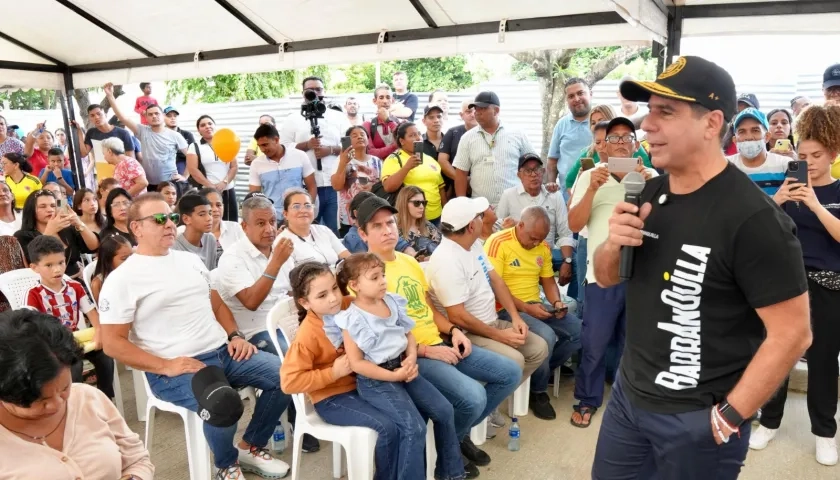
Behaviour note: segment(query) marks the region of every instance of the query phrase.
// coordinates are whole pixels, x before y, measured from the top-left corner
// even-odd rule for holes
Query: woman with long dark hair
[[[840,202],[840,181],[831,177],[831,166],[840,151],[840,106],[811,106],[801,113],[797,120],[796,131],[800,142],[797,149],[799,160],[807,161],[808,183],[795,183],[791,177],[787,179],[773,198],[793,220],[796,225],[796,233],[802,248],[803,259],[808,278],[808,290],[811,310],[812,342],[807,352],[808,366],[807,403],[812,432],[816,438],[816,461],[824,465],[835,465],[839,461],[835,437],[837,429],[835,417],[838,401],[838,357],[840,353],[840,322],[836,319],[840,308]],[[788,378],[773,398],[762,410],[761,425],[750,437],[750,448],[761,450],[776,436],[782,419],[788,388]]]
[[[112,178],[106,178],[99,181],[96,188],[96,195],[97,201],[99,205],[99,212],[105,212],[106,208],[105,208],[107,197],[111,190],[115,188],[119,187],[119,183],[116,179]]]
[[[353,126],[348,129],[345,135],[350,138],[351,145],[341,153],[336,173],[331,176],[332,187],[338,192],[339,208],[340,232],[346,234],[352,225],[349,207],[353,199],[361,191],[371,191],[373,185],[379,181],[382,168],[382,160],[377,157],[367,153],[369,143],[366,131],[363,126]]]
[[[123,236],[119,235],[110,235],[101,239],[97,262],[91,281],[90,289],[95,302],[98,302],[102,286],[110,273],[122,264],[127,258],[133,254],[133,247],[129,241]]]
[[[224,205],[224,214],[221,220],[238,222],[238,208],[235,190],[235,180],[238,169],[237,161],[224,162],[219,159],[212,146],[212,141],[215,130],[215,121],[208,115],[202,115],[197,120],[196,127],[201,137],[200,141],[189,146],[186,158],[188,172],[194,186],[214,189],[221,194]]]
[[[73,210],[81,219],[84,224],[95,233],[99,234],[106,225],[105,217],[99,209],[99,203],[97,202],[96,195],[93,191],[87,188],[80,188],[75,194],[73,201]]]
[[[793,131],[793,118],[791,113],[786,109],[775,109],[770,111],[767,117],[769,127],[770,139],[765,146],[769,152],[787,156],[796,160],[795,141]],[[788,140],[790,143],[790,150],[781,150],[776,148],[776,144],[778,140]]]
[[[5,235],[12,235],[20,229],[21,219],[20,215],[16,214],[14,206],[14,198],[11,190],[6,183],[0,183],[0,236]]]
[[[133,235],[130,230],[128,223],[128,212],[132,202],[132,197],[125,189],[119,188],[114,188],[108,195],[105,204],[106,227],[99,233],[103,238],[110,235],[119,235],[125,237],[133,246],[137,245]]]
[[[39,235],[51,235],[61,240],[65,246],[66,268],[65,274],[73,278],[79,278],[81,274],[81,255],[95,253],[99,246],[99,240],[96,234],[90,230],[71,209],[57,208],[55,195],[51,192],[46,190],[39,190],[28,197],[24,205],[21,217],[21,229],[14,234],[23,249],[26,258],[29,262],[28,244]]]
[[[31,165],[22,154],[14,153],[5,153],[0,160],[0,165],[5,176],[5,181],[15,198],[15,209],[21,210],[26,200],[31,193],[40,189],[42,185],[39,179],[30,173],[34,170]]]
[[[52,316],[26,309],[0,313],[0,452],[0,467],[4,479],[17,480],[40,478],[55,480],[72,480],[78,478],[151,480],[155,471],[148,452],[137,434],[131,431],[115,406],[101,391],[82,383],[71,383],[71,369],[82,362],[82,351],[71,332]]]

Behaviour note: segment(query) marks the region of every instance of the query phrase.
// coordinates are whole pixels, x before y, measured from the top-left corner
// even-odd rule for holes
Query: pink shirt
[[[143,480],[153,480],[155,470],[148,452],[137,434],[131,431],[111,401],[97,389],[85,384],[73,383],[67,405],[68,409],[62,451],[23,439],[0,425],[0,471],[4,480],[28,480],[35,478],[54,480],[92,479],[115,480],[127,475],[134,475]]]
[[[118,164],[116,165],[113,176],[119,183],[121,187],[128,191],[136,184],[136,179],[145,175],[143,168],[137,160],[129,156],[125,156],[123,160]]]

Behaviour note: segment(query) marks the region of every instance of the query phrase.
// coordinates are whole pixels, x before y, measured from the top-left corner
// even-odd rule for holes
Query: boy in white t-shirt
[[[191,385],[195,373],[207,366],[220,367],[233,388],[252,386],[263,391],[243,438],[234,446],[236,426],[220,427],[205,422],[203,430],[219,472],[216,480],[241,479],[243,469],[270,478],[282,478],[290,469],[287,464],[271,456],[266,447],[282,413],[291,401],[280,389],[280,361],[277,356],[257,350],[238,330],[232,314],[217,292],[211,289],[208,269],[195,254],[171,250],[175,242],[177,214],[173,214],[162,196],[156,192],[138,196],[129,212],[129,225],[138,243],[136,253],[111,273],[103,285],[99,300],[104,350],[112,357],[145,373],[150,389],[156,397],[195,412],[200,410]]]

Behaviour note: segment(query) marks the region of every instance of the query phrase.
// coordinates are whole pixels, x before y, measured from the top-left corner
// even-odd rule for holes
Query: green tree
[[[399,71],[405,71],[409,79],[409,86],[412,91],[428,92],[438,89],[449,91],[457,91],[470,87],[479,81],[484,80],[486,75],[482,72],[473,72],[469,67],[466,57],[461,56],[389,61],[380,63],[381,82],[390,84],[393,73]],[[376,88],[375,64],[371,63],[350,65],[342,70],[347,80],[331,86],[330,91],[334,93],[359,92],[371,92]]]
[[[29,90],[22,90],[0,93],[0,103],[8,103],[10,109],[19,110],[48,110],[55,109],[57,105],[56,91],[40,89],[42,90],[31,89]]]
[[[258,73],[217,75],[216,76],[172,81],[167,81],[167,103],[188,103],[192,102],[211,103],[222,103],[234,101],[259,100],[284,97],[290,94],[300,93],[302,79],[312,75],[319,76],[328,82],[330,71],[328,66],[315,66],[302,70],[292,70]]]
[[[551,140],[554,126],[566,109],[564,85],[567,79],[575,76],[583,78],[590,87],[605,78],[619,67],[638,59],[645,65],[652,63],[652,67],[639,68],[643,74],[646,69],[655,69],[655,60],[650,58],[650,49],[639,46],[610,47],[531,51],[511,54],[518,62],[512,66],[512,73],[515,78],[539,81],[542,104],[543,143],[542,154],[546,158]]]

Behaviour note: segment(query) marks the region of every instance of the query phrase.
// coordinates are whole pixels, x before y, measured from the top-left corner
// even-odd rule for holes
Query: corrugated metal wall
[[[256,127],[260,114],[269,114],[275,117],[279,127],[287,116],[293,112],[298,113],[301,100],[300,95],[282,99],[212,104],[193,104],[178,107],[181,114],[179,125],[183,128],[195,131],[195,120],[204,113],[214,118],[218,128],[231,128],[241,137],[242,143],[240,159],[244,157],[244,153]],[[539,88],[536,82],[505,81],[482,84],[468,91],[449,94],[450,114],[450,125],[457,125],[460,121],[458,114],[461,102],[473,98],[479,90],[493,90],[499,95],[502,105],[502,120],[506,123],[525,130],[535,149],[540,152],[542,142],[541,135],[541,110]],[[766,112],[776,108],[788,108],[790,99],[796,95],[806,95],[816,100],[822,97],[821,83],[823,77],[818,74],[798,76],[795,83],[770,85],[748,84],[739,85],[739,93],[755,93],[761,102],[761,109]],[[50,131],[63,125],[60,110],[48,111],[32,111],[10,110],[3,112],[10,124],[18,124],[28,132],[37,123],[47,119]],[[593,90],[593,105],[606,103],[619,110],[620,104],[616,95],[618,80],[608,80],[597,83]],[[348,96],[355,96],[358,100],[363,114],[369,117],[375,113],[371,92],[362,94],[338,96],[330,100],[342,105]],[[241,198],[248,191],[248,167],[240,163],[236,189]],[[428,93],[418,93],[420,111],[427,105]]]

